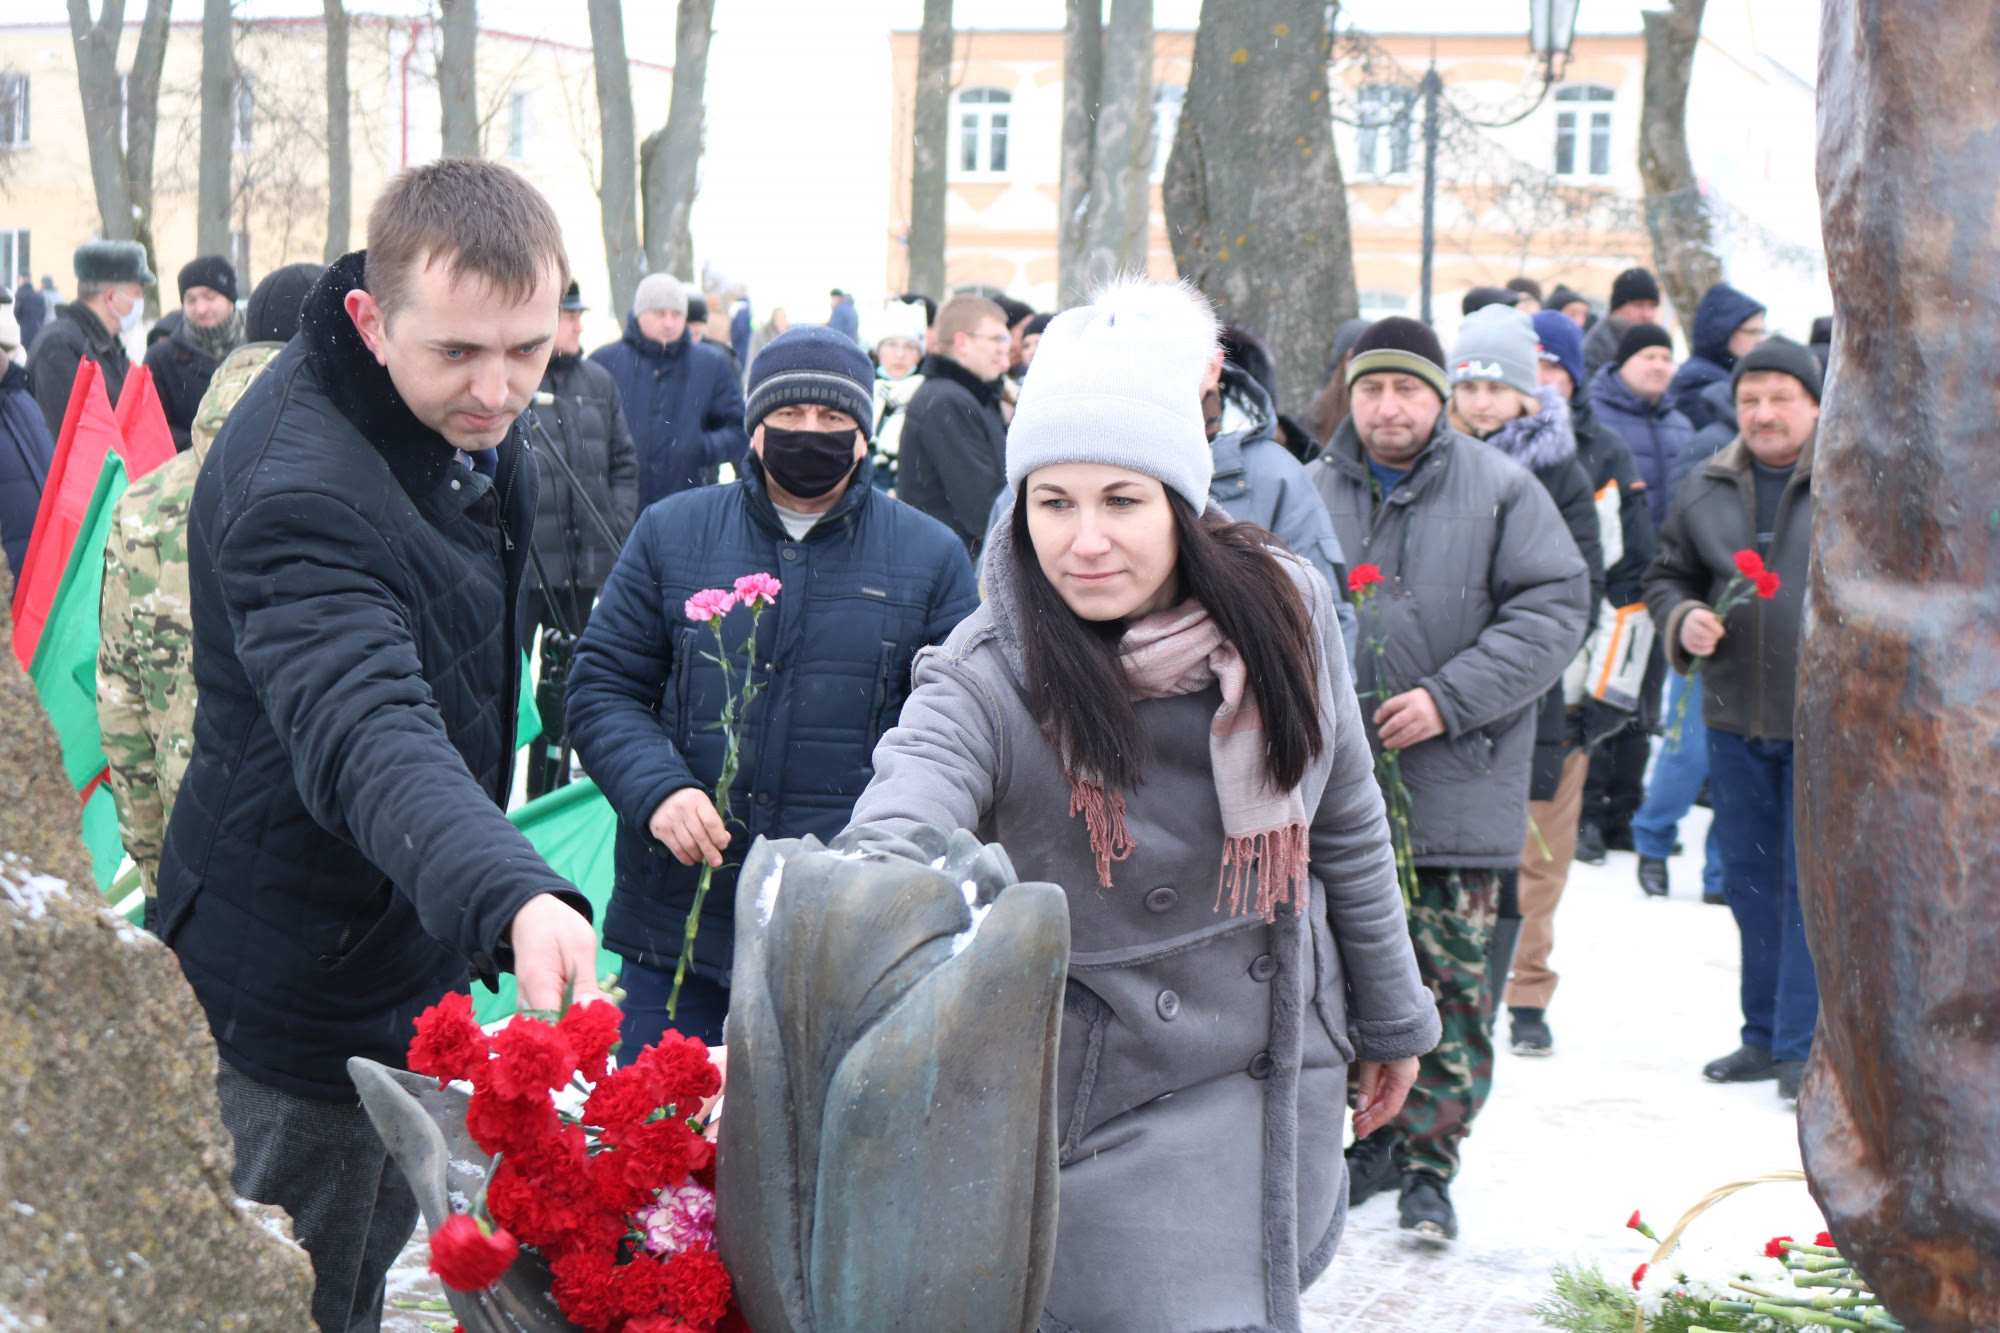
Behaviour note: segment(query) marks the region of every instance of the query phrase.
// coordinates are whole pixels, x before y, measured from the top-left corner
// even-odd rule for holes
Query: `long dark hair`
[[[1178,494],[1168,489],[1177,538],[1177,573],[1182,598],[1198,601],[1242,657],[1267,737],[1268,778],[1279,789],[1293,788],[1325,747],[1317,687],[1319,650],[1309,611],[1298,589],[1271,550],[1277,539],[1255,525],[1199,514]],[[1012,531],[1017,578],[1022,591],[1025,651],[1032,713],[1073,772],[1116,789],[1140,784],[1148,751],[1117,655],[1125,623],[1085,621],[1073,612],[1043,572],[1029,533],[1025,478],[1015,503]]]

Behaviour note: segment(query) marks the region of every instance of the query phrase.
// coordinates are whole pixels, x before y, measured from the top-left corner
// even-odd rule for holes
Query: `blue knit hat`
[[[757,353],[750,369],[744,428],[753,433],[766,415],[780,407],[795,404],[814,404],[843,411],[855,420],[864,439],[870,438],[873,424],[873,365],[854,340],[824,325],[797,325],[775,338]]]
[[[1571,318],[1554,309],[1540,311],[1531,317],[1541,348],[1540,359],[1560,365],[1570,376],[1574,390],[1581,390],[1586,382],[1582,345],[1582,332]]]

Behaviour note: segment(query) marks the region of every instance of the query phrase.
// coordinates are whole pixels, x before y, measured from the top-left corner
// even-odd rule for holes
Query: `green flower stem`
[[[740,693],[730,665],[720,617],[711,618],[709,624],[717,644],[717,653],[708,656],[723,672],[724,704],[717,727],[724,734],[725,750],[713,800],[717,816],[727,831],[732,813],[731,792],[740,768],[742,725],[762,686],[754,682],[757,630],[763,608],[762,602],[752,606],[752,630],[742,648],[745,659]],[[678,997],[685,976],[691,965],[701,917],[716,867],[704,861],[699,875],[694,901],[685,923],[684,939],[666,1009],[670,1021],[676,1017]]]
[[[1417,875],[1414,861],[1411,799],[1400,768],[1400,752],[1383,748],[1376,762],[1378,781],[1385,794],[1398,880],[1406,908],[1413,905],[1417,889]],[[1364,637],[1364,645],[1372,654],[1376,669],[1376,688],[1368,697],[1384,702],[1398,692],[1391,684],[1385,642],[1379,632],[1371,632]],[[1357,610],[1372,607],[1374,594],[1364,590],[1356,595]],[[1370,619],[1379,626],[1379,617]]]

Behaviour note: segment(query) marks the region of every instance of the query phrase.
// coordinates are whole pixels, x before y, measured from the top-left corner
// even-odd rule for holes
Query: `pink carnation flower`
[[[670,1257],[697,1245],[713,1248],[716,1205],[713,1193],[697,1184],[688,1183],[676,1189],[659,1191],[658,1202],[634,1212],[631,1219],[642,1232],[646,1249],[660,1258]]]
[[[724,617],[737,601],[737,594],[723,589],[709,589],[697,593],[686,601],[685,612],[688,619],[695,622],[704,622]]]
[[[768,573],[759,572],[739,578],[734,583],[735,596],[747,607],[756,608],[760,605],[771,605],[781,590],[782,584],[778,579]]]

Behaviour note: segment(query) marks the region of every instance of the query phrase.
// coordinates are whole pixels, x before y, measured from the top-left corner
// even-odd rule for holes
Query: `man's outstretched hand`
[[[562,1006],[566,990],[572,1005],[605,998],[596,981],[598,939],[590,922],[572,906],[551,894],[540,894],[530,899],[517,913],[509,929],[520,1008],[554,1011]]]

